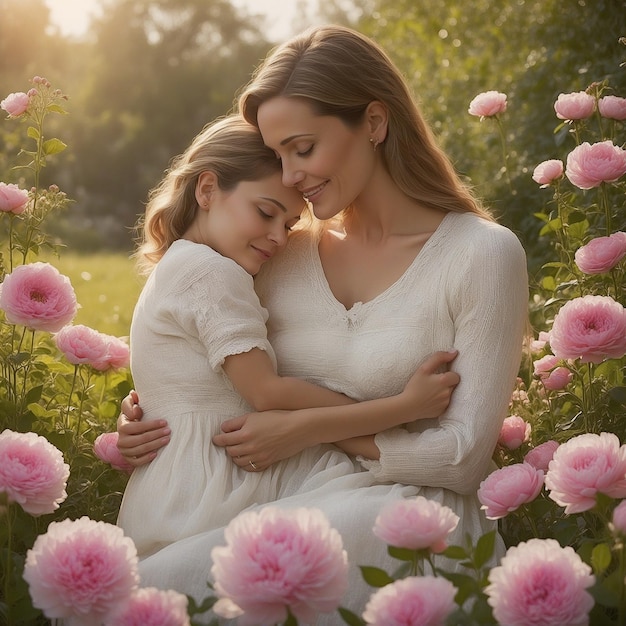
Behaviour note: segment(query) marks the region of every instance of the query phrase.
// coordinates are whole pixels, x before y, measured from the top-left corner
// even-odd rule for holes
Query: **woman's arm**
[[[341,446],[351,446],[349,451],[356,450],[370,458],[378,458],[371,438],[358,441],[343,441],[372,434],[418,419],[433,418],[441,415],[448,405],[453,391],[459,380],[459,375],[451,371],[443,371],[456,356],[456,351],[434,353],[418,368],[401,393],[397,395],[344,406],[308,408],[290,412],[268,411],[261,413],[253,413],[226,421],[222,426],[223,432],[212,439],[215,444],[224,447],[236,464],[243,468],[251,468],[251,460],[257,468],[263,469],[278,461],[289,457],[308,447],[324,443],[343,442]],[[367,448],[362,447],[367,441]]]

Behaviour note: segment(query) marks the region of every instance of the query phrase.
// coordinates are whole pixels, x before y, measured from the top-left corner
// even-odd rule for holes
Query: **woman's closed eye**
[[[314,144],[310,144],[309,146],[302,150],[299,150],[295,153],[300,157],[304,157],[308,156],[312,153],[314,146]]]

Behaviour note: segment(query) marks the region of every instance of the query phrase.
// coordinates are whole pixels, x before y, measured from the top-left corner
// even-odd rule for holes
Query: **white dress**
[[[292,233],[286,250],[269,264],[256,279],[256,290],[269,313],[268,335],[277,356],[279,374],[305,378],[361,400],[399,393],[419,363],[435,350],[459,349],[454,368],[462,377],[446,413],[437,420],[423,420],[376,435],[380,461],[354,460],[330,446],[314,447],[261,473],[244,474],[207,441],[209,434],[196,431],[172,405],[202,397],[202,389],[190,390],[191,365],[167,349],[166,368],[171,380],[151,385],[157,401],[138,386],[141,402],[148,416],[166,417],[175,432],[179,425],[184,434],[174,439],[144,472],[154,474],[153,492],[145,494],[137,505],[125,498],[123,510],[139,506],[135,520],[150,524],[168,546],[140,561],[141,585],[176,589],[200,599],[208,594],[212,546],[223,544],[223,523],[245,508],[269,502],[282,507],[319,507],[342,535],[350,563],[350,588],[341,604],[360,615],[372,590],[362,580],[358,565],[374,565],[392,572],[398,565],[371,531],[375,519],[385,502],[421,494],[453,509],[462,520],[450,541],[462,543],[467,532],[474,540],[495,526],[484,517],[475,494],[479,483],[493,469],[491,458],[517,375],[527,315],[528,289],[525,254],[516,236],[504,227],[470,214],[448,214],[404,274],[391,286],[369,302],[355,304],[349,311],[335,299],[325,278],[314,235],[307,232]],[[217,429],[219,409],[206,405],[196,411]],[[160,498],[176,497],[179,509],[162,518]],[[200,502],[190,499],[187,484],[195,485],[201,479],[206,486]],[[336,613],[320,617],[316,624],[343,624]],[[195,520],[193,528],[179,527],[188,516]],[[243,498],[228,497],[233,489],[242,489]]]

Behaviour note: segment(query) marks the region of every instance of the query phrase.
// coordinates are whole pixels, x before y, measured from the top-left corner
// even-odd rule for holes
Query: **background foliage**
[[[266,38],[257,20],[223,0],[106,0],[106,9],[83,40],[65,39],[49,27],[48,12],[42,0],[0,0],[0,85],[2,93],[16,91],[34,74],[44,75],[72,95],[69,118],[63,122],[72,151],[50,166],[48,176],[77,201],[51,227],[73,250],[132,249],[133,225],[142,212],[147,190],[158,181],[172,156],[181,152],[204,123],[230,110],[235,94],[273,43]],[[321,0],[317,11],[329,21],[349,23],[380,42],[404,71],[425,112],[461,172],[471,181],[481,181],[476,191],[495,207],[502,221],[517,232],[527,248],[531,269],[539,268],[545,253],[537,242],[533,208],[541,202],[540,192],[529,177],[535,165],[549,156],[560,159],[572,146],[565,130],[553,135],[554,121],[544,114],[559,94],[586,88],[590,77],[600,81],[608,77],[613,88],[623,92],[626,81],[620,37],[626,36],[626,2],[620,0],[473,0],[437,3],[409,0]],[[486,132],[466,111],[472,96],[491,88],[506,92],[517,123],[507,128],[509,185],[503,171],[500,138],[495,127]],[[0,130],[0,173],[7,182],[15,182],[15,173],[6,172],[6,154],[14,151],[16,138],[10,129]],[[303,7],[297,27],[306,26]]]

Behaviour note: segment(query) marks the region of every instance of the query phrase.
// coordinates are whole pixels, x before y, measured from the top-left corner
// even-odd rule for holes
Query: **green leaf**
[[[29,126],[27,130],[27,136],[32,139],[37,140],[39,139],[40,135],[39,131],[35,127]]]
[[[360,567],[363,578],[370,586],[379,588],[385,586],[394,582],[394,579],[389,576],[389,574],[382,569],[370,566],[362,566]]]
[[[354,613],[345,608],[339,607],[338,611],[344,622],[350,626],[364,626],[365,622],[359,617]]]
[[[461,560],[470,558],[467,552],[463,547],[456,545],[449,545],[446,549],[441,555],[451,559]]]
[[[59,105],[54,103],[50,103],[46,108],[46,112],[53,112],[61,114],[67,114],[67,111]]]
[[[496,531],[494,530],[483,535],[479,538],[474,555],[474,563],[477,568],[480,568],[493,557],[495,545]]]
[[[43,143],[43,150],[46,155],[52,155],[57,154],[63,151],[67,148],[67,144],[56,138],[51,138]]]
[[[626,387],[623,386],[619,387],[614,387],[608,391],[608,395],[614,400],[622,405],[626,406]]]
[[[592,551],[591,562],[594,572],[596,575],[604,573],[610,565],[612,560],[610,547],[606,543],[602,543],[595,546]]]
[[[387,550],[389,555],[399,560],[406,561],[413,561],[415,558],[415,551],[410,549],[403,548],[399,548],[394,546],[388,546]]]

